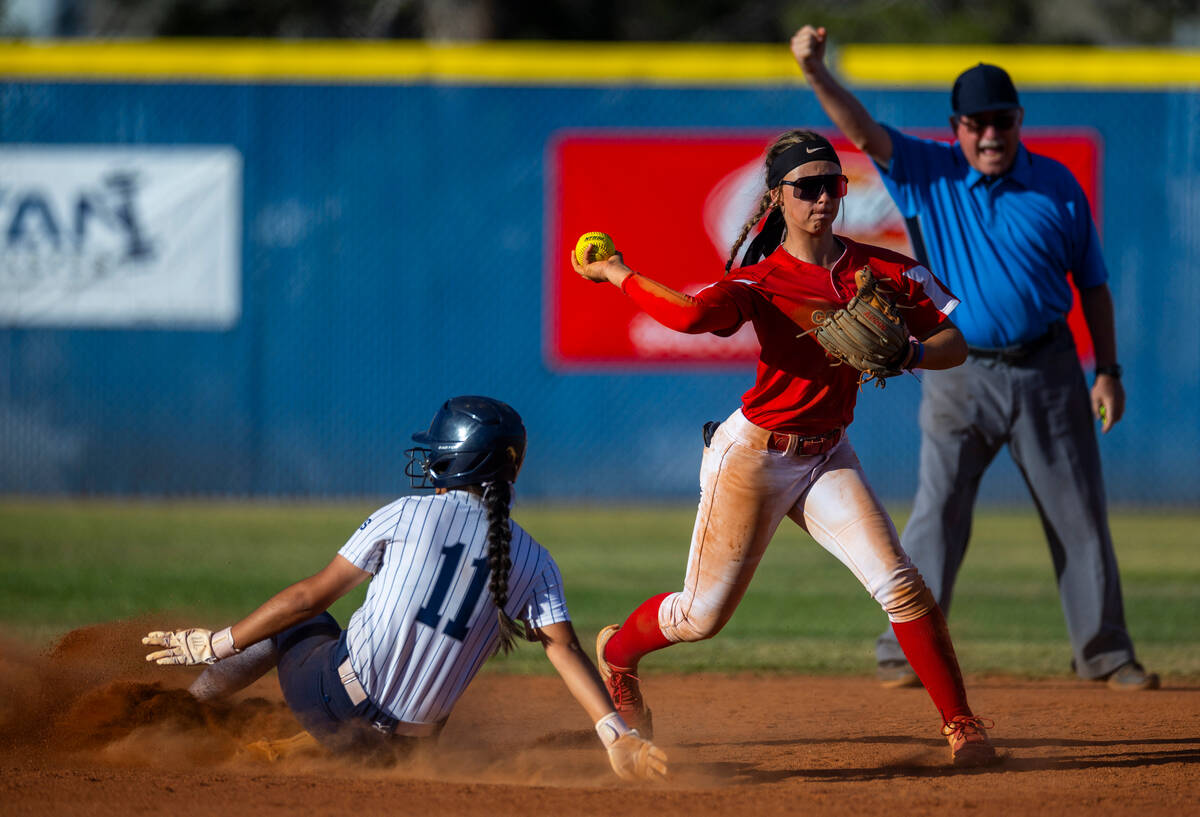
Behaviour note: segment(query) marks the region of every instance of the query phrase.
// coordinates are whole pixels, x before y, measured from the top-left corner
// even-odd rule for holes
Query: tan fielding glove
[[[902,374],[904,366],[912,355],[907,325],[894,305],[880,288],[880,281],[867,265],[855,272],[857,293],[844,308],[819,316],[813,313],[818,325],[810,331],[831,356],[861,371],[860,384],[873,378],[881,388],[885,379]]]
[[[188,665],[211,664],[221,659],[230,657],[239,651],[234,646],[232,636],[229,627],[215,633],[205,629],[193,628],[176,632],[153,631],[141,639],[144,645],[161,646],[167,648],[146,655],[146,660],[161,665]]]
[[[641,737],[637,731],[629,728],[617,713],[612,712],[596,723],[596,730],[607,749],[611,766],[620,778],[628,781],[645,780],[652,781],[665,779],[667,775],[667,755],[651,742]]]

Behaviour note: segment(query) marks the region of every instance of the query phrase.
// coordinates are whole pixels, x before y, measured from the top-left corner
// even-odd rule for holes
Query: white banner
[[[241,309],[241,153],[229,146],[18,146],[0,146],[0,326],[227,329],[237,324]]]

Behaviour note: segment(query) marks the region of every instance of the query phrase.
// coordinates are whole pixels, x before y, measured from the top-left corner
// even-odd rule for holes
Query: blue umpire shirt
[[[893,144],[893,154],[889,168],[879,167],[884,184],[904,216],[918,221],[929,267],[961,301],[952,318],[970,346],[1001,349],[1040,337],[1070,310],[1073,297],[1066,273],[1072,271],[1077,288],[1084,289],[1104,284],[1108,277],[1090,207],[1077,180],[1065,166],[1055,160],[1029,152],[1021,145],[1009,172],[992,181],[970,166],[959,145],[907,136],[885,125]]]

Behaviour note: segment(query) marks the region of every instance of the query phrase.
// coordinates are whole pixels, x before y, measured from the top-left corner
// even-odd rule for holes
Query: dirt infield
[[[658,741],[670,755],[673,776],[665,786],[629,786],[615,779],[585,716],[555,678],[488,675],[479,678],[459,704],[437,747],[393,768],[365,768],[307,751],[270,763],[243,748],[254,739],[287,737],[298,729],[269,677],[224,707],[199,706],[183,690],[195,670],[151,667],[141,661],[141,623],[125,623],[73,632],[47,656],[0,643],[0,815],[248,814],[257,817],[336,814],[503,815],[673,815],[875,814],[901,808],[905,814],[1038,815],[1063,813],[1165,815],[1193,813],[1200,798],[1200,683],[1166,683],[1164,691],[1116,694],[1089,682],[972,678],[972,704],[997,724],[992,734],[1006,759],[997,767],[960,773],[947,766],[948,751],[924,690],[882,690],[869,679],[650,675],[644,681],[655,715]]]

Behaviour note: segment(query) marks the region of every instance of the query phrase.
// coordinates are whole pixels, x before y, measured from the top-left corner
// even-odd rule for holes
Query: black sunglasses
[[[1010,129],[1016,124],[1018,116],[1015,111],[1003,111],[998,112],[979,114],[968,116],[959,116],[958,121],[972,133],[981,133],[991,125],[998,131],[1006,131]]]
[[[832,198],[840,198],[846,195],[848,187],[848,180],[846,176],[838,174],[829,174],[806,177],[793,181],[781,181],[781,185],[792,186],[794,198],[810,202],[816,202],[820,197],[823,190]]]

